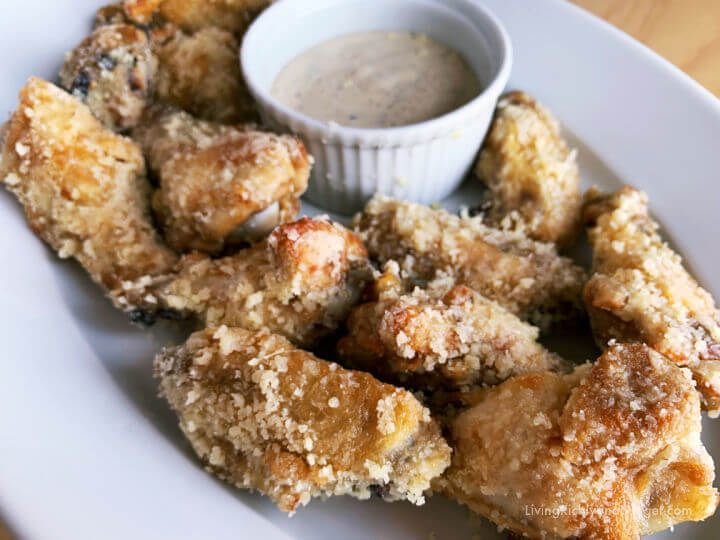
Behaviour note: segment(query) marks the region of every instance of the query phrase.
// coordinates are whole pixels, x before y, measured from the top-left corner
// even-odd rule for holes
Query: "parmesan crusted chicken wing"
[[[152,95],[152,85],[157,69],[157,59],[151,51],[149,42],[145,32],[133,26],[125,24],[114,24],[97,28],[70,53],[60,72],[60,81],[62,86],[78,99],[86,103],[95,116],[107,127],[117,130],[122,130],[133,127],[140,118]]]
[[[582,365],[573,374],[535,373],[516,376],[482,393],[474,406],[459,414],[449,425],[449,441],[453,449],[452,464],[436,487],[501,526],[529,538],[578,538],[633,539],[688,521],[702,520],[713,514],[718,504],[718,493],[712,486],[714,475],[713,463],[700,439],[701,422],[700,405],[690,374],[643,344],[622,344],[607,349],[594,366]]]
[[[133,133],[148,159],[149,168],[159,179],[159,188],[154,197],[153,205],[168,243],[179,251],[196,250],[216,254],[241,235],[240,227],[260,212],[269,209],[271,214],[254,234],[267,233],[280,223],[294,220],[299,206],[298,199],[307,187],[310,163],[303,144],[296,137],[267,133],[248,128],[226,126],[198,120],[183,112],[162,110],[150,115]]]
[[[216,26],[239,35],[243,34],[255,16],[274,0],[148,0],[158,5],[161,15],[167,20],[178,25],[187,32],[194,32],[209,26]]]
[[[658,224],[648,216],[647,195],[627,185],[612,194],[604,194],[593,188],[586,196],[584,216],[589,226],[589,237],[594,249],[593,275],[584,290],[584,297],[597,343],[604,348],[610,339],[645,342],[680,366],[688,367],[692,371],[705,407],[713,417],[720,415],[720,314],[711,295],[696,282],[683,266],[681,258],[658,235]]]
[[[178,414],[181,428],[208,470],[240,488],[254,489],[270,497],[283,511],[293,512],[316,496],[347,495],[366,500],[376,488],[389,500],[405,499],[419,505],[424,502],[424,492],[449,464],[450,451],[430,413],[409,392],[378,381],[368,374],[347,370],[294,347],[283,337],[222,326],[193,334],[183,346],[163,350],[155,360],[156,375],[160,380],[161,391]]]
[[[248,91],[241,73],[238,55],[239,43],[232,33],[218,27],[206,27],[191,35],[178,30],[163,39],[156,39],[157,45],[155,49],[159,63],[155,98],[159,101],[175,106],[206,120],[228,123],[250,122],[258,120],[254,102]]]
[[[152,289],[151,296],[156,303],[155,309],[141,309],[135,315],[138,320],[151,322],[156,312],[161,316],[171,313],[195,317],[208,326],[227,325],[256,330],[267,328],[301,346],[308,346],[324,335],[334,330],[344,321],[359,298],[372,273],[365,249],[355,235],[341,226],[322,219],[303,218],[296,222],[280,226],[265,240],[232,256],[216,259],[193,255],[183,258],[175,275],[165,283]]]
[[[364,211],[353,220],[354,228],[369,250],[371,257],[383,264],[389,260],[397,260],[403,271],[420,281],[432,279],[438,272],[443,272],[455,279],[457,284],[469,287],[496,302],[515,315],[546,330],[554,323],[579,317],[582,313],[580,295],[586,277],[584,271],[569,259],[559,256],[554,245],[532,241],[519,231],[504,231],[488,227],[478,218],[457,217],[445,211],[377,195],[367,205]]]
[[[21,91],[18,108],[1,131],[3,141],[0,165],[0,177],[8,189],[15,194],[23,206],[32,230],[64,258],[74,257],[109,294],[119,307],[128,308],[125,288],[133,281],[167,273],[176,262],[177,256],[160,242],[151,224],[148,199],[150,189],[145,176],[144,161],[137,145],[103,127],[87,107],[59,88],[43,80],[32,78]]]
[[[558,123],[549,111],[531,96],[523,92],[515,91],[502,97],[476,166],[476,173],[486,184],[488,189],[483,207],[485,211],[484,221],[490,225],[505,229],[520,229],[533,239],[566,245],[572,242],[581,229],[581,194],[579,188],[579,175],[574,152],[570,150],[561,135]]]
[[[351,315],[347,323],[349,334],[338,343],[338,354],[343,363],[372,373],[381,379],[407,386],[425,389],[439,387],[453,389],[480,383],[495,384],[517,374],[534,371],[563,370],[567,366],[561,358],[543,348],[537,341],[538,329],[523,322],[508,311],[465,286],[454,286],[452,279],[436,279],[424,289],[417,287],[409,293],[403,288],[397,263],[389,262],[384,273],[374,284],[375,300],[358,306]]]

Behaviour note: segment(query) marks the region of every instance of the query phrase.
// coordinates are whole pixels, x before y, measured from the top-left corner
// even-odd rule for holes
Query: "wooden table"
[[[720,0],[570,0],[574,3],[590,11],[620,28],[657,52],[694,78],[720,98]]]

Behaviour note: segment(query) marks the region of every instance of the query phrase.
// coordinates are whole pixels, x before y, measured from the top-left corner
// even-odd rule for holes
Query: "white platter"
[[[508,537],[455,504],[436,496],[424,507],[340,498],[313,503],[289,520],[264,498],[235,490],[204,473],[177,429],[175,417],[156,395],[156,386],[151,376],[151,357],[172,335],[161,328],[147,334],[131,326],[123,315],[115,311],[74,262],[62,262],[30,233],[18,204],[4,192],[0,196],[0,335],[3,346],[0,382],[0,517],[19,538],[46,539],[254,538],[355,539],[439,539]],[[578,147],[584,186],[596,183],[609,188],[627,182],[649,191],[653,211],[702,283],[719,296],[720,183],[717,176],[720,169],[720,102],[675,68],[623,34],[561,0],[481,0],[506,24],[515,48],[515,65],[509,86],[529,90],[553,109]],[[0,4],[0,113],[3,117],[15,107],[17,92],[30,74],[53,79],[64,55],[89,31],[90,17],[100,0],[3,0]],[[720,514],[702,523],[677,526],[673,538],[720,539]],[[705,421],[704,441],[720,465],[720,423]],[[466,187],[464,204],[472,204],[478,192]],[[670,538],[670,532],[652,538]]]

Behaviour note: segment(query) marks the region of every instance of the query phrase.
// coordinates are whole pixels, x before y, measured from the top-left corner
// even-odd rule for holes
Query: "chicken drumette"
[[[294,219],[299,208],[299,196],[306,190],[309,174],[310,160],[302,143],[295,137],[264,132],[249,128],[226,126],[195,119],[185,112],[155,107],[132,133],[147,156],[149,168],[159,179],[159,188],[153,199],[153,205],[168,243],[179,251],[195,250],[216,253],[238,241],[255,240],[265,235],[277,225]]]

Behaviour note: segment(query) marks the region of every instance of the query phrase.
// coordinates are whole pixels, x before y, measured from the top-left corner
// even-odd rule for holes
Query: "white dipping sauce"
[[[432,119],[452,111],[467,103],[479,95],[483,89],[479,80],[464,58],[455,50],[422,34],[407,32],[390,32],[380,31],[349,34],[326,41],[306,51],[288,63],[276,77],[271,92],[275,99],[296,111],[316,119],[348,126],[378,128],[408,125]]]

